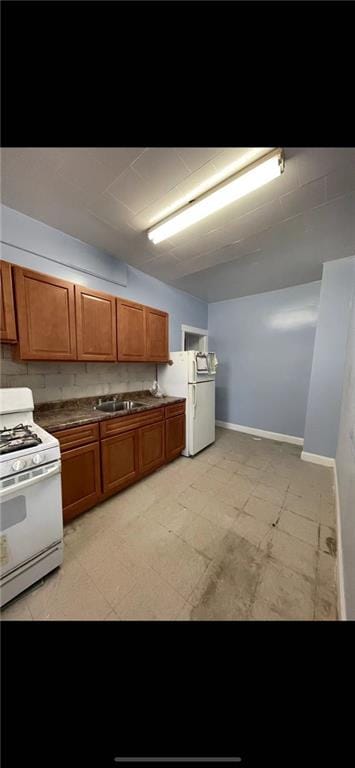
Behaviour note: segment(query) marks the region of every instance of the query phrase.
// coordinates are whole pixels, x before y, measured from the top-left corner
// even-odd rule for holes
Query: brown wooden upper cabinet
[[[14,267],[19,337],[19,353],[21,359],[36,360],[76,360],[75,302],[74,293],[74,284],[63,280],[19,267]]]
[[[15,313],[11,263],[5,262],[0,262],[0,340],[4,342],[14,343],[17,339]]]
[[[146,359],[156,362],[167,362],[169,358],[169,328],[168,330],[169,317],[167,313],[150,307],[145,307],[146,327]]]
[[[127,361],[144,361],[146,356],[145,306],[125,299],[117,298],[117,342],[118,360]]]
[[[167,312],[66,281],[52,276],[2,262],[0,266],[1,316],[0,341],[16,343],[19,358],[25,360],[59,360],[157,362],[169,362],[169,316]],[[12,285],[12,276],[15,284],[16,315]]]
[[[77,360],[106,361],[117,361],[116,340],[116,302],[115,297],[105,293],[89,289],[75,284],[76,323],[77,339]]]

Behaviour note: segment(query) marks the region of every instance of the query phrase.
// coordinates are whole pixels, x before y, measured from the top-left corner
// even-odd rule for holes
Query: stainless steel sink
[[[144,406],[144,404],[136,401],[122,401],[116,400],[118,401],[107,401],[103,403],[99,403],[99,404],[95,406],[95,409],[106,412],[129,411]]]

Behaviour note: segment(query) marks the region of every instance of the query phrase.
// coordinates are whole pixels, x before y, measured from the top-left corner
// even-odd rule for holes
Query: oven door
[[[60,460],[29,471],[23,472],[9,478],[2,479],[0,483],[0,513],[1,517],[0,548],[0,576],[4,576],[62,539],[63,533],[61,483],[61,464]]]

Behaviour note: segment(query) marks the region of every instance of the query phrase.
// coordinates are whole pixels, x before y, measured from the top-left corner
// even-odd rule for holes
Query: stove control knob
[[[43,456],[40,454],[35,454],[32,458],[32,463],[35,465],[39,465],[43,460]]]
[[[17,459],[19,460],[14,461],[12,465],[12,469],[17,472],[23,470],[26,466],[26,461],[22,459]]]

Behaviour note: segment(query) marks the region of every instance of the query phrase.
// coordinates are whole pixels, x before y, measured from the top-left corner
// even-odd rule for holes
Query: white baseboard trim
[[[340,620],[347,621],[346,614],[345,589],[344,584],[343,554],[342,551],[342,539],[341,520],[340,509],[339,488],[338,483],[336,462],[334,460],[334,470],[335,492],[336,514],[337,542],[337,578],[338,600],[338,612]]]
[[[301,458],[304,461],[313,463],[325,466],[335,467],[335,459],[330,457],[319,455],[313,453],[302,451]]]
[[[340,506],[339,492],[336,463],[336,459],[303,451],[301,455],[302,460],[321,465],[333,468],[334,478],[336,518],[337,552],[337,582],[338,604],[338,613],[340,620],[346,621],[346,606],[345,599],[344,576],[343,564],[341,523]]]
[[[287,435],[286,434],[267,431],[260,429],[245,426],[223,421],[217,420],[215,425],[223,428],[241,432],[268,439],[300,445],[303,445],[304,439],[299,437]]]

